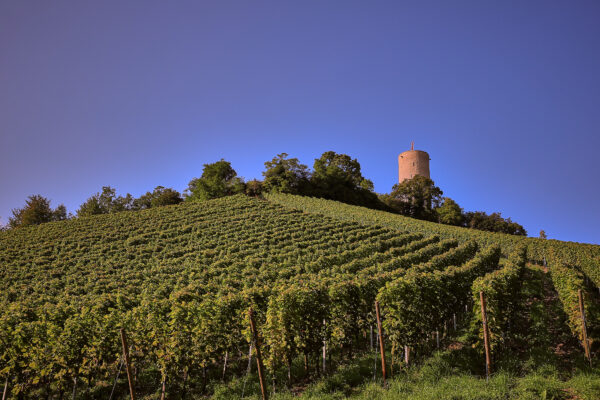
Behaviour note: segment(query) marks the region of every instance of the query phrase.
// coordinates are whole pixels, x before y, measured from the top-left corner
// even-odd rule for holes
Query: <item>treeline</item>
[[[26,226],[70,218],[144,209],[176,204],[186,201],[203,201],[243,193],[250,196],[259,196],[263,193],[285,193],[322,198],[396,213],[414,218],[482,230],[520,235],[526,235],[525,229],[519,224],[501,217],[500,213],[466,212],[453,200],[443,196],[443,191],[429,178],[418,176],[393,186],[389,194],[375,194],[373,182],[362,175],[360,163],[346,154],[327,151],[314,161],[312,169],[283,153],[264,163],[263,180],[254,179],[247,182],[239,176],[228,161],[222,159],[214,163],[204,165],[202,176],[191,180],[183,194],[174,189],[159,186],[136,199],[129,192],[125,196],[117,195],[114,188],[107,186],[86,200],[73,215],[66,212],[64,205],[60,205],[54,211],[50,207],[50,201],[39,195],[30,196],[23,208],[13,210],[7,228]]]
[[[421,176],[416,177],[394,185],[390,194],[379,195],[380,200],[389,208],[400,214],[423,220],[487,231],[527,236],[527,233],[523,226],[513,221],[509,218],[505,219],[497,212],[488,215],[484,211],[465,212],[456,201],[448,197],[443,197],[443,192],[431,179]]]

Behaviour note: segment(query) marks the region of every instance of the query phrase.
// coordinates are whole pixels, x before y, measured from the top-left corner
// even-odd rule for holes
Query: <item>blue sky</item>
[[[388,192],[397,179],[397,154],[414,146],[430,153],[432,179],[466,210],[498,211],[525,226],[531,236],[544,229],[551,238],[600,243],[600,221],[597,153],[600,145],[600,4],[595,1],[507,1],[497,2],[465,1],[281,1],[265,2],[63,1],[43,2],[8,0],[0,3],[0,219],[5,224],[12,208],[23,206],[26,196],[39,193],[74,212],[84,200],[107,184],[137,196],[160,184],[183,191],[191,178],[201,175],[202,165],[225,157],[244,178],[260,178],[264,162],[283,151],[309,165],[324,151],[332,150],[356,157],[378,192]]]

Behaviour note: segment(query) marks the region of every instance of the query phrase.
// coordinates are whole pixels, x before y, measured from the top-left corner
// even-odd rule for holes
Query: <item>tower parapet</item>
[[[411,144],[411,149],[402,153],[398,156],[398,163],[399,183],[401,183],[405,180],[410,179],[417,175],[426,176],[424,177],[430,178],[430,171],[429,164],[430,158],[427,152],[419,150],[414,150],[414,141]]]

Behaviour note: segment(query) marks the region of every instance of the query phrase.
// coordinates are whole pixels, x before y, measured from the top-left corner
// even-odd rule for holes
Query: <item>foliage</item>
[[[137,210],[145,209],[162,206],[180,204],[183,200],[179,192],[171,188],[165,188],[162,186],[157,186],[152,192],[148,192],[133,201],[132,209]]]
[[[373,183],[362,176],[361,167],[358,161],[345,154],[339,154],[332,151],[327,151],[322,154],[320,158],[316,159],[313,166],[313,173],[311,179],[312,192],[310,194],[315,196],[339,201],[350,204],[355,204],[373,208],[383,208],[373,190]]]
[[[475,316],[473,323],[477,328],[480,338],[483,338],[483,333],[480,292],[483,292],[486,303],[486,310],[488,321],[488,329],[490,341],[490,346],[493,350],[503,343],[510,333],[510,326],[514,321],[521,299],[519,295],[521,286],[521,280],[526,261],[526,247],[522,246],[515,249],[507,260],[502,260],[500,268],[485,275],[475,280],[472,287],[473,309]]]
[[[448,197],[444,197],[443,202],[440,206],[434,209],[437,216],[437,221],[444,224],[458,226],[462,226],[463,222],[463,211],[461,207],[452,199]]]
[[[583,331],[579,306],[578,291],[582,289],[584,301],[584,306],[588,313],[594,309],[589,295],[584,294],[586,293],[583,274],[573,268],[568,266],[565,262],[557,259],[552,254],[549,266],[553,283],[568,319],[569,326],[573,334],[583,343]]]
[[[510,220],[510,218],[504,219],[500,213],[493,213],[489,215],[481,211],[477,211],[473,212],[468,212],[464,214],[465,226],[475,229],[493,232],[499,232],[515,235],[527,236],[527,233],[523,226]]]
[[[389,333],[389,338],[397,349],[403,345],[415,346],[425,341],[428,335],[442,328],[444,320],[451,318],[453,313],[459,312],[467,301],[470,287],[473,280],[479,276],[495,268],[500,257],[500,248],[496,246],[491,246],[463,265],[464,260],[457,260],[451,257],[445,258],[445,263],[440,263],[435,270],[418,266],[410,270],[403,276],[390,282],[378,292],[377,298],[382,305],[385,331]]]
[[[8,228],[14,228],[35,225],[53,221],[58,221],[67,219],[66,207],[61,204],[54,210],[51,209],[49,200],[41,195],[34,195],[29,196],[24,207],[19,209],[13,209],[12,212],[13,216],[9,219]]]
[[[394,185],[390,194],[382,197],[382,200],[392,209],[400,214],[414,218],[426,220],[434,220],[435,216],[433,209],[438,207],[441,204],[443,191],[430,179],[419,174],[414,177]]]
[[[281,193],[302,194],[307,191],[310,174],[306,165],[301,164],[297,158],[288,158],[288,153],[281,153],[271,160],[264,163],[266,170],[261,174],[265,177],[262,186],[266,192]]]
[[[104,186],[101,193],[99,192],[87,199],[80,207],[77,212],[77,217],[87,217],[92,215],[107,214],[120,212],[130,210],[133,205],[133,197],[128,193],[124,196],[116,196],[116,189],[109,186]]]
[[[253,196],[256,197],[261,195],[263,191],[264,187],[263,182],[255,179],[254,179],[252,180],[251,180],[246,183],[246,187],[245,194],[249,196]]]
[[[236,171],[231,167],[231,163],[222,159],[212,164],[204,164],[203,172],[200,178],[195,178],[190,181],[186,190],[186,201],[204,201],[245,192],[245,185],[243,179],[237,176]]]
[[[246,316],[250,305],[255,311],[263,353],[273,377],[280,378],[289,359],[306,357],[310,370],[318,370],[317,357],[323,343],[335,360],[355,349],[365,349],[368,344],[367,331],[373,324],[373,301],[380,297],[386,334],[396,346],[410,342],[416,345],[467,302],[473,281],[497,265],[501,245],[505,252],[525,243],[538,257],[548,251],[550,261],[568,259],[579,266],[597,254],[597,247],[474,231],[427,222],[330,201],[279,194],[267,194],[268,201],[239,195],[203,202],[186,202],[177,207],[158,207],[140,212],[101,215],[0,233],[0,275],[5,289],[0,292],[0,381],[10,377],[10,392],[15,398],[20,392],[24,398],[51,398],[72,390],[74,378],[90,387],[90,397],[108,398],[106,390],[119,368],[120,353],[118,329],[124,327],[130,338],[132,364],[140,382],[138,389],[166,381],[167,398],[181,396],[188,389],[205,398],[209,393],[198,381],[212,382],[221,379],[226,354],[231,366],[226,374],[238,374],[246,369],[249,340]],[[496,246],[477,251],[490,241]],[[559,293],[572,291],[573,287],[565,286]]]

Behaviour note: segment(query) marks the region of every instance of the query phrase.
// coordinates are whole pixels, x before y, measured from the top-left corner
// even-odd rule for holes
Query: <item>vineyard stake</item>
[[[161,396],[160,400],[164,400],[165,399],[166,385],[166,377],[162,382],[161,392]]]
[[[326,344],[327,346],[326,338],[325,334],[323,338],[322,358],[322,371],[323,375],[325,375],[326,369],[326,359],[327,351]],[[326,326],[326,322],[324,318],[323,323],[324,327]]]
[[[383,381],[384,386],[385,386],[386,380],[386,372],[385,357],[385,353],[382,328],[380,316],[380,310],[378,301],[375,301],[376,314],[377,320],[379,339],[381,358],[382,369]]]
[[[585,353],[586,357],[587,357],[591,368],[592,364],[591,357],[587,335],[587,330],[585,314],[583,298],[582,290],[580,289],[578,290],[579,306],[581,315],[583,335],[583,341]]]
[[[129,385],[130,393],[131,400],[135,400],[135,396],[134,392],[133,383],[131,375],[131,371],[130,364],[129,355],[126,337],[125,332],[123,328],[120,328],[120,333],[121,337],[124,356]]]
[[[6,395],[8,388],[8,376],[5,381],[4,389],[2,397],[2,400],[5,400],[6,399]]]
[[[482,319],[484,335],[484,343],[486,359],[486,380],[489,379],[489,375],[491,372],[491,361],[489,344],[488,329],[485,298],[483,292],[484,291],[480,291],[480,296]]]
[[[440,341],[439,330],[436,330],[436,338],[437,348],[439,351],[440,347]]]
[[[409,364],[410,352],[410,348],[406,345],[405,344],[404,349],[405,355],[404,353],[405,363],[407,367]]]
[[[224,364],[222,374],[222,379],[224,382],[226,373],[228,358],[228,351],[226,351],[224,359]]]
[[[457,329],[457,318],[455,312],[453,315],[453,326],[455,332]]]
[[[255,349],[256,352],[257,364],[261,389],[263,400],[268,400],[268,393],[266,388],[265,379],[263,371],[263,367],[257,330],[255,324],[254,318],[254,314],[252,308],[250,308],[248,314],[249,314],[250,324],[252,332],[252,336]]]
[[[76,396],[77,388],[77,377],[74,378],[74,383],[72,395],[72,400],[75,400]]]

